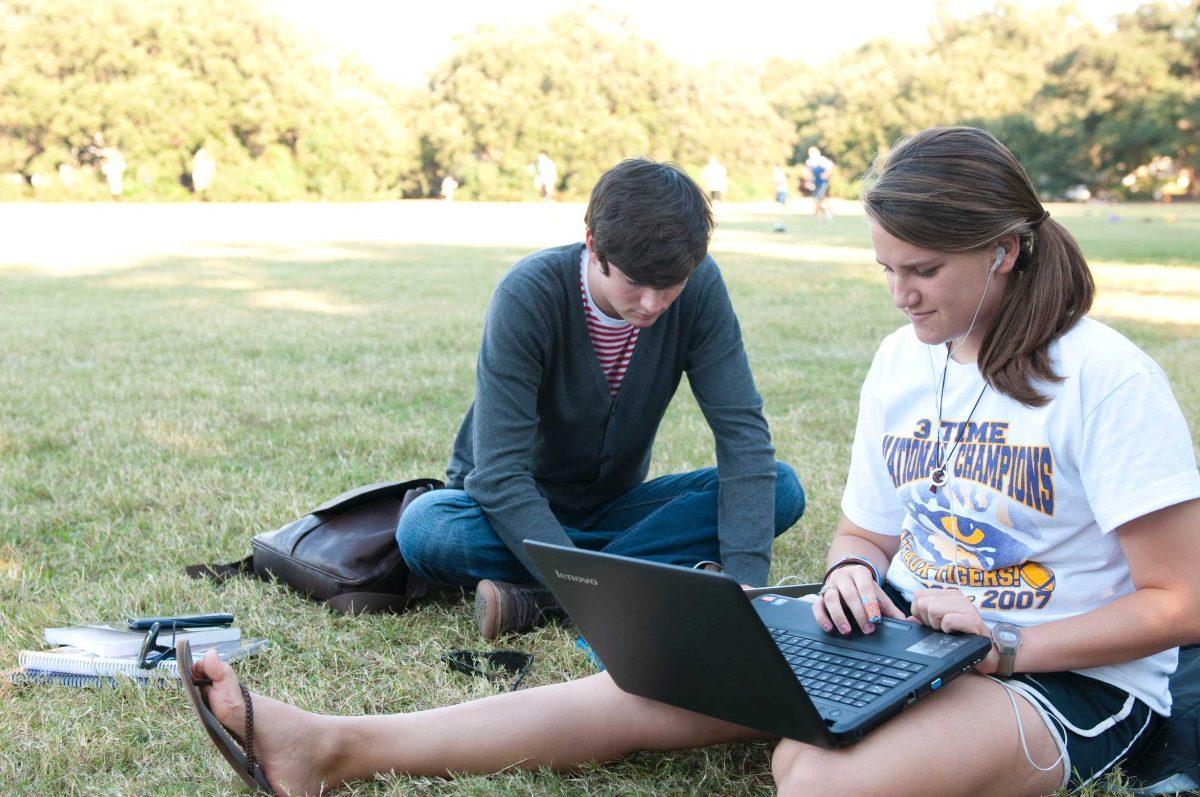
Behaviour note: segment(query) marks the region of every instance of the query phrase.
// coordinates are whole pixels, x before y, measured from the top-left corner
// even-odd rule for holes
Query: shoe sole
[[[503,591],[499,589],[489,580],[483,580],[477,585],[475,599],[475,622],[484,640],[490,642],[494,641],[501,633],[501,619],[504,614],[504,596]]]

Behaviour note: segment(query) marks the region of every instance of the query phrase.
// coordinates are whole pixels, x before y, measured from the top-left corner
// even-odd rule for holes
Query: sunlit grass
[[[254,687],[314,710],[353,713],[421,709],[489,694],[493,686],[448,672],[439,657],[452,647],[479,647],[468,601],[444,593],[405,616],[338,617],[271,585],[246,581],[217,586],[185,579],[185,564],[242,557],[252,533],[277,526],[351,485],[442,472],[458,422],[473,393],[473,366],[485,305],[499,274],[528,248],[576,239],[583,210],[576,206],[497,206],[495,224],[484,224],[492,207],[415,205],[354,207],[234,208],[198,233],[177,220],[190,209],[125,206],[97,251],[15,226],[0,278],[0,659],[15,667],[17,650],[38,647],[41,627],[138,614],[230,609],[248,634],[270,636],[275,650],[239,668]],[[870,254],[862,217],[841,216],[828,225],[796,214],[784,234],[771,233],[771,208],[729,207],[713,247],[732,291],[780,458],[798,467],[811,507],[800,524],[777,542],[772,576],[818,577],[844,483],[859,386],[878,340],[900,324]],[[214,752],[177,692],[0,688],[0,779],[7,794],[228,794],[239,784]],[[1200,298],[1200,210],[1127,207],[1111,222],[1104,208],[1055,207],[1098,264],[1102,293],[1144,297],[1156,321],[1101,303],[1102,316],[1145,348],[1166,369],[1195,436],[1200,418],[1200,317],[1187,313]],[[742,745],[669,755],[645,755],[571,776],[517,773],[449,782],[391,777],[350,788],[349,794],[695,793],[756,794],[769,791],[769,745]],[[685,388],[665,419],[655,450],[653,474],[711,465],[712,437]],[[590,672],[569,631],[554,626],[510,643],[538,654],[530,684],[546,683]],[[88,209],[66,206],[41,217],[48,228],[77,229]],[[154,222],[136,243],[139,211]],[[317,228],[322,211],[339,224]]]

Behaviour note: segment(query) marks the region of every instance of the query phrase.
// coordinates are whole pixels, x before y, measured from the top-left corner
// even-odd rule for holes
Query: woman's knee
[[[598,697],[603,705],[611,707],[615,716],[630,719],[645,718],[646,713],[654,711],[665,704],[627,692],[615,683],[608,671],[604,670],[587,678],[595,690]]]
[[[777,745],[772,757],[772,774],[780,797],[790,797],[794,796],[815,797],[825,794],[843,795],[856,793],[854,780],[845,778],[847,767],[844,755],[795,741],[784,739]]]
[[[624,755],[643,750],[671,750],[691,748],[732,741],[743,741],[755,738],[755,732],[725,722],[622,690],[605,671],[589,677],[595,690],[595,711],[607,718],[605,726],[615,729],[613,739],[619,750],[614,750],[614,755]]]
[[[806,506],[806,497],[796,471],[788,463],[776,461],[775,511],[775,532],[777,536],[793,526],[804,513]]]
[[[655,738],[659,715],[665,710],[669,713],[674,707],[627,692],[618,686],[606,670],[585,678],[592,691],[593,708],[597,713],[608,717],[612,725],[625,727],[625,748],[621,754],[657,747]]]

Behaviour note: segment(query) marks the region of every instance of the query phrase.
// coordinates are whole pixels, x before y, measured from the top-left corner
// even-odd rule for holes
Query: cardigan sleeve
[[[710,259],[697,270],[705,281],[695,312],[685,365],[691,389],[714,435],[718,476],[718,535],[721,560],[727,572],[742,583],[757,586],[767,584],[774,534],[776,462],[762,401],[754,383],[739,326],[726,286],[714,262]]]
[[[472,435],[474,470],[465,478],[464,489],[479,503],[496,533],[532,574],[538,573],[523,550],[522,541],[527,538],[566,546],[573,545],[535,484],[533,472],[538,423],[538,391],[544,368],[549,334],[545,319],[536,312],[536,304],[509,280],[498,286],[487,311],[476,371],[476,394]]]

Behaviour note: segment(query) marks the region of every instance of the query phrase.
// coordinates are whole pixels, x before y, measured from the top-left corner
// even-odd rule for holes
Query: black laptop
[[[814,621],[810,602],[770,593],[749,597],[730,576],[527,540],[523,546],[549,586],[617,684],[625,691],[773,734],[824,747],[847,745],[985,658],[991,644],[989,638],[971,634],[945,634],[917,624],[885,618],[873,634],[826,634]]]

